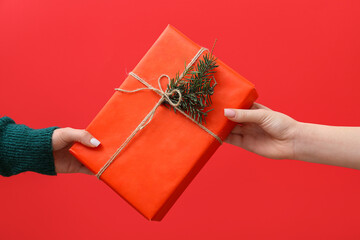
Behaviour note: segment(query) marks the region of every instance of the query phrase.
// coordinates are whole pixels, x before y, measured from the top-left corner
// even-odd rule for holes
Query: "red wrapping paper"
[[[196,175],[221,144],[212,136],[181,114],[169,109],[162,104],[156,111],[150,123],[133,138],[101,176],[101,179],[139,212],[149,220],[161,220]],[[83,164],[96,174],[151,110],[159,100],[160,96],[151,90],[147,90],[134,93],[125,93],[116,91],[86,129],[102,143],[98,148],[92,148],[76,143],[70,148],[70,152]],[[157,79],[160,75],[166,74],[173,78],[176,73],[184,71],[184,62],[189,63],[201,47],[192,41],[176,29],[169,25],[133,70],[139,76],[154,87],[158,87]],[[207,117],[205,126],[223,140],[228,136],[235,124],[223,116],[224,108],[249,108],[258,96],[254,85],[218,59],[215,76],[217,83],[212,99],[214,109]],[[131,90],[146,87],[132,76],[128,76],[119,88]],[[166,89],[166,78],[162,78],[162,88]]]

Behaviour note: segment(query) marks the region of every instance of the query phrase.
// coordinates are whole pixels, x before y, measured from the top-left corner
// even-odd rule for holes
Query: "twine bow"
[[[167,74],[162,74],[158,79],[159,89],[155,88],[148,83],[133,72],[128,73],[136,79],[146,86],[146,88],[140,88],[133,90],[128,90],[117,88],[114,90],[127,93],[133,93],[146,90],[151,90],[157,93],[161,97],[157,103],[153,108],[131,134],[106,163],[99,171],[95,176],[99,179],[102,174],[110,165],[115,159],[118,155],[123,149],[131,140],[136,134],[139,131],[149,124],[153,117],[158,107],[165,101],[175,108],[179,112],[199,126],[201,128],[212,136],[222,144],[221,138],[219,137],[200,123],[196,121],[178,107],[182,101],[182,97],[181,93],[178,89],[174,89],[168,93],[169,90],[163,91],[161,84],[161,78],[166,77],[170,83],[170,78]],[[186,70],[195,63],[195,62],[201,55],[205,50],[209,51],[205,48],[201,48],[198,52],[189,63],[186,67]],[[174,93],[178,94],[179,98],[177,102],[173,102],[170,98]],[[183,74],[179,78],[181,81]]]

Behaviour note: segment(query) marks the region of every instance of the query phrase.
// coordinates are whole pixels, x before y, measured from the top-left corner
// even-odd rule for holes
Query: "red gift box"
[[[258,96],[253,84],[248,81],[217,58],[218,67],[214,75],[217,82],[212,99],[212,106],[214,110],[209,113],[203,126],[216,135],[219,139],[213,136],[179,112],[175,112],[162,104],[154,112],[151,121],[133,137],[101,175],[100,179],[108,185],[130,204],[149,220],[161,220],[177,199],[216,150],[231,131],[235,124],[223,116],[224,108],[249,108]],[[89,148],[76,142],[69,151],[83,164],[90,169],[93,173],[97,174],[144,119],[159,101],[161,96],[153,90],[143,90],[138,92],[128,93],[116,91],[86,129],[102,143],[98,148]],[[184,71],[184,62],[189,63],[202,48],[176,29],[169,25],[133,70],[135,74],[152,86],[158,89],[158,77],[165,74],[172,78],[178,73]],[[147,87],[133,76],[129,75],[119,88],[131,91],[140,88]],[[161,79],[162,89],[166,89],[166,78]]]

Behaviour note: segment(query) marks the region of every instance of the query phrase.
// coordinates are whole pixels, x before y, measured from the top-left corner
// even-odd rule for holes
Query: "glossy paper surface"
[[[137,134],[101,176],[102,180],[147,218],[160,221],[169,209],[202,167],[220,145],[217,140],[198,126],[181,114],[175,113],[163,105],[157,109],[151,122]],[[159,95],[150,90],[132,93],[116,92],[86,129],[102,142],[98,148],[91,149],[79,144],[74,144],[70,152],[92,171],[96,174],[156,104],[159,99]],[[200,47],[173,27],[169,25],[138,64],[133,71],[139,76],[153,86],[158,87],[157,80],[160,75],[166,74],[173,78],[176,73],[184,71],[184,64],[189,62],[198,51]],[[214,110],[210,112],[204,125],[223,140],[235,125],[226,119],[223,114],[224,108],[249,108],[258,96],[253,85],[218,59],[218,66],[215,77],[218,84],[212,97]],[[144,85],[130,75],[119,88],[131,90],[144,87]],[[162,78],[162,89],[166,89],[166,78]]]

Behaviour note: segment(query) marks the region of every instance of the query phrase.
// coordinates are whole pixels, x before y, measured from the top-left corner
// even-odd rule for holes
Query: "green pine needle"
[[[215,69],[218,66],[216,62],[217,59],[211,53],[203,54],[203,58],[198,61],[195,66],[196,67],[192,66],[187,69],[185,63],[185,69],[182,76],[181,80],[178,72],[175,77],[170,80],[170,82],[167,86],[167,91],[170,92],[175,89],[179,90],[182,96],[182,100],[178,108],[185,112],[196,121],[202,124],[204,121],[206,124],[205,118],[211,110],[215,109],[204,110],[212,104],[211,97],[214,92],[214,88],[217,84],[214,77]],[[175,92],[170,98],[171,101],[175,103],[179,101],[179,95]],[[175,113],[177,108],[174,108]]]

